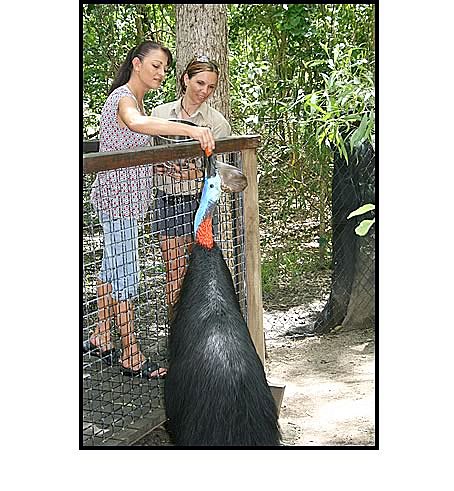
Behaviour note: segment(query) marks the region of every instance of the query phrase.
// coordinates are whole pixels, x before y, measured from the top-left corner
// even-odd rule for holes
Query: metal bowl
[[[160,136],[154,136],[154,145],[164,145],[169,144],[180,143],[186,141],[196,141],[188,136],[174,135],[168,136],[164,136],[158,135]],[[168,119],[171,121],[198,127],[198,125],[190,121],[181,119]]]

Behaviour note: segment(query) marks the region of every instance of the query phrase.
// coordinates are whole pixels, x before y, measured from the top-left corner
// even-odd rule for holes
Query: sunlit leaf
[[[362,118],[361,122],[359,126],[352,135],[350,139],[350,146],[352,150],[359,144],[361,143],[364,137],[367,128],[368,118],[366,114],[364,114]]]
[[[365,236],[375,222],[375,218],[371,220],[363,220],[355,229],[355,233],[360,236]]]
[[[352,217],[361,215],[366,213],[370,211],[375,209],[375,205],[373,204],[366,204],[364,205],[350,213],[347,218],[348,219],[352,218]]]

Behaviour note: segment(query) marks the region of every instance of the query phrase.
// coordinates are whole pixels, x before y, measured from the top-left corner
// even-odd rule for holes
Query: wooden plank
[[[132,446],[160,426],[162,426],[167,420],[166,414],[164,409],[160,408],[159,410],[155,409],[153,411],[153,417],[144,418],[129,427],[136,430],[136,434],[128,439],[128,445]]]
[[[88,153],[83,156],[83,173],[85,174],[105,170],[121,168],[146,164],[159,163],[173,160],[200,157],[203,155],[199,142],[190,142],[167,145],[153,146],[126,150],[119,152],[102,152]],[[244,135],[227,137],[217,140],[215,152],[220,153],[230,152],[248,149],[254,149],[258,147],[260,143],[260,135]]]
[[[244,192],[245,249],[246,278],[247,292],[247,301],[248,327],[257,352],[263,364],[264,362],[265,352],[263,324],[262,288],[261,283],[261,266],[259,236],[258,186],[257,181],[257,166],[256,153],[255,149],[242,150],[243,169],[248,181],[248,185]]]

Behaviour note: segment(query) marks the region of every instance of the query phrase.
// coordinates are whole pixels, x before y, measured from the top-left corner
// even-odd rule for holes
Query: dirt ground
[[[374,332],[370,330],[345,331],[341,330],[320,337],[301,338],[293,337],[278,337],[267,340],[267,358],[265,369],[270,383],[285,384],[285,389],[280,414],[280,423],[284,445],[295,446],[373,446],[375,442],[375,383]]]
[[[375,332],[370,329],[347,331],[341,329],[322,336],[312,337],[303,337],[297,334],[304,327],[310,326],[315,320],[327,301],[330,288],[330,275],[328,271],[303,275],[298,283],[282,285],[270,295],[264,297],[264,327],[267,357],[265,363],[265,370],[270,384],[284,384],[285,388],[280,415],[280,422],[284,446],[375,446]]]

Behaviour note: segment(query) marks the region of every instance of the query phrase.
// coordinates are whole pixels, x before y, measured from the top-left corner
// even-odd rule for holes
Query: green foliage
[[[374,5],[280,5],[230,5],[230,54],[231,100],[234,130],[240,133],[260,133],[263,143],[259,157],[262,189],[268,193],[270,188],[284,190],[283,207],[288,208],[289,204],[296,201],[305,209],[324,208],[326,193],[330,194],[329,179],[335,149],[347,157],[347,146],[356,146],[366,139],[372,140],[374,133],[374,54],[373,49]]]
[[[372,226],[375,222],[375,218],[371,219],[362,220],[359,225],[355,229],[355,233],[360,236],[365,236],[369,231]],[[375,210],[375,204],[366,204],[355,210],[348,215],[347,220],[353,217],[362,215],[370,211]]]
[[[286,251],[279,251],[270,258],[267,258],[262,261],[262,288],[264,293],[271,293],[276,287],[289,286],[294,278],[300,278],[304,270],[319,269],[310,260],[309,256],[309,264],[305,264],[305,257],[297,250],[288,250]]]
[[[264,285],[279,264],[286,264],[286,273],[297,274],[301,269],[322,268],[329,263],[331,236],[331,177],[335,150],[346,157],[351,149],[367,140],[374,142],[375,120],[375,104],[374,85],[375,75],[374,26],[375,6],[371,4],[228,4],[230,101],[232,130],[238,134],[261,134],[258,165],[260,177],[259,196],[261,209],[265,211],[261,218],[263,226],[271,228],[277,221],[279,229],[287,230],[290,224],[307,219],[316,224],[308,241],[318,243],[318,257],[293,263],[290,256],[269,256],[264,259]],[[96,136],[99,114],[115,71],[131,46],[144,39],[152,37],[165,43],[175,52],[175,13],[173,4],[98,4],[83,6],[84,137]],[[153,104],[171,100],[175,97],[175,74],[171,72],[161,90],[150,92],[146,105],[149,111]],[[262,248],[275,247],[274,243],[264,238]],[[288,251],[298,248],[296,240],[289,245]],[[308,251],[298,251],[299,258]]]
[[[375,222],[375,217],[374,219],[368,220],[363,220],[355,229],[355,233],[360,236],[365,236],[369,231],[372,226]]]
[[[319,151],[324,144],[331,150],[337,149],[348,162],[348,154],[347,145],[351,150],[366,140],[373,141],[375,113],[375,105],[373,72],[374,62],[366,60],[363,48],[348,46],[344,43],[340,43],[330,50],[326,44],[321,45],[327,56],[326,62],[316,64],[325,68],[320,74],[323,79],[323,88],[317,91],[313,91],[302,98],[306,112],[306,117],[303,123],[308,133],[315,132],[315,138]]]
[[[359,208],[353,211],[348,215],[347,219],[349,219],[355,216],[358,216],[373,210],[375,209],[375,205],[373,204],[366,204],[364,205],[363,205]]]
[[[366,140],[374,142],[375,114],[374,77],[374,5],[277,4],[273,5],[231,5],[229,22],[231,99],[234,129],[239,133],[259,133],[262,138],[259,159],[261,208],[274,211],[264,218],[264,227],[271,227],[274,220],[280,220],[285,229],[294,218],[295,207],[305,216],[313,217],[318,224],[313,239],[319,242],[317,267],[323,268],[329,259],[331,236],[331,176],[335,150],[348,159],[349,151]],[[305,269],[313,263],[305,261]],[[267,242],[262,239],[262,245],[267,248]]]

